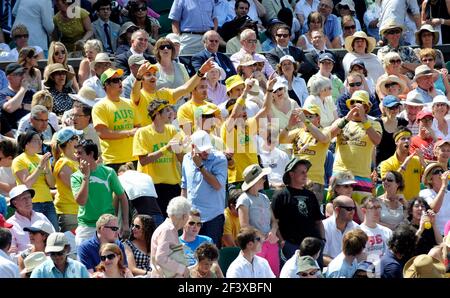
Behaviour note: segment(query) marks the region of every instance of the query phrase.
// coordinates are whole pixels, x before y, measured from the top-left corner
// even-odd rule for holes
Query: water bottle
[[[429,217],[424,210],[423,212],[422,210],[422,216],[424,217],[423,219],[424,223],[423,225],[425,229],[431,229],[432,225]]]

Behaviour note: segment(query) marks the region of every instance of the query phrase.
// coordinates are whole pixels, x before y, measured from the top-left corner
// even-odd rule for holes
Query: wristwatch
[[[201,164],[198,168],[200,171],[204,166],[204,164]]]

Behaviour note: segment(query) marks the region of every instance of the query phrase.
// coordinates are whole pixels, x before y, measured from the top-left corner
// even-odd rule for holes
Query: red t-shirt
[[[412,154],[415,150],[417,148],[421,149],[423,153],[424,158],[427,160],[436,160],[433,153],[434,142],[432,138],[427,139],[423,139],[418,136],[413,136],[411,139],[411,145],[410,143],[409,153]]]

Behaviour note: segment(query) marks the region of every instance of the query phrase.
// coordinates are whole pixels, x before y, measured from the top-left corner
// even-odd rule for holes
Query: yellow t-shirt
[[[138,161],[138,171],[147,174],[152,177],[154,184],[158,184],[162,183],[169,184],[179,184],[181,180],[181,176],[180,171],[177,165],[177,159],[176,154],[167,150],[160,158],[153,162],[143,166]],[[147,126],[139,129],[136,133],[133,144],[133,155],[136,157],[157,151],[167,144],[177,133],[174,125],[166,125],[163,133],[157,133],[151,124]]]
[[[228,183],[241,182],[244,180],[242,173],[246,167],[252,164],[257,164],[258,162],[256,141],[255,138],[257,134],[257,125],[256,118],[248,118],[245,124],[245,132],[242,125],[238,125],[239,129],[235,126],[229,133],[226,129],[226,122],[224,122],[221,128],[221,137],[225,144],[226,150],[228,152],[233,152],[234,166],[228,169]],[[233,119],[229,119],[226,121],[233,121]]]
[[[173,90],[164,88],[153,93],[149,93],[141,89],[140,94],[140,98],[138,106],[132,100],[132,106],[135,107],[136,113],[136,117],[135,121],[136,125],[143,127],[148,125],[152,123],[150,116],[148,115],[148,111],[147,109],[149,104],[155,99],[167,100],[170,104],[174,104],[178,101],[174,99],[173,94]]]
[[[344,128],[338,136],[337,135],[335,161],[333,167],[333,172],[341,172],[350,171],[355,176],[365,177],[369,178],[371,173],[372,152],[375,145],[372,142],[369,138],[361,122],[350,121]],[[370,119],[369,120],[372,126],[381,135],[382,131],[380,123]]]
[[[117,102],[112,101],[107,98],[104,98],[93,107],[92,114],[94,128],[98,125],[104,125],[113,131],[130,130],[135,127],[135,110],[131,105],[129,99],[122,98]],[[120,139],[100,139],[100,143],[102,151],[102,157],[105,164],[123,163],[135,160],[137,159],[132,156],[133,140],[133,136]]]
[[[24,152],[18,156],[13,160],[11,168],[13,173],[16,178],[16,184],[24,184],[17,178],[16,173],[22,170],[27,169],[30,176],[38,167],[42,156],[37,154],[29,155]],[[50,190],[45,178],[45,174],[42,170],[35,183],[30,187],[35,190],[35,195],[32,201],[34,203],[52,202],[53,200]]]
[[[55,198],[55,208],[57,214],[78,214],[78,206],[73,195],[71,187],[65,185],[61,179],[59,178],[59,174],[65,165],[71,169],[72,173],[78,170],[79,163],[64,156],[62,156],[56,163],[54,167],[54,174],[56,183],[57,192]]]
[[[231,235],[233,239],[236,239],[237,235],[238,234],[240,230],[240,226],[239,217],[237,216],[232,215],[230,209],[227,207],[224,211],[225,220],[224,224],[223,235]]]
[[[415,156],[410,160],[407,166],[405,171],[401,171],[404,181],[405,186],[403,192],[403,194],[406,200],[410,200],[419,195],[420,189],[421,178],[423,171],[419,157]],[[396,153],[393,156],[384,161],[380,163],[380,172],[381,178],[384,178],[388,171],[398,171],[402,163],[398,159]]]
[[[195,103],[192,99],[191,99],[179,107],[179,108],[177,112],[177,119],[180,126],[185,125],[190,122],[192,126],[191,131],[195,131],[195,127],[198,122],[195,118],[195,113],[196,109],[203,106],[207,106],[211,108],[212,109],[216,109],[217,111],[216,115],[215,116],[220,119],[220,111],[216,105],[212,103],[205,101],[204,101],[200,104]]]
[[[325,162],[329,145],[330,142],[324,143],[319,142],[315,139],[311,133],[307,131],[303,128],[299,128],[291,132],[296,134],[293,141],[293,152],[296,157],[310,161],[312,165],[308,172],[308,177],[312,182],[324,185],[324,176],[325,172],[324,167]],[[325,134],[329,134],[329,129],[320,130]]]

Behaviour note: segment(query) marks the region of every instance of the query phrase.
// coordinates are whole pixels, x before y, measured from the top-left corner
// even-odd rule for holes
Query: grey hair
[[[30,113],[32,118],[34,118],[38,116],[38,114],[43,113],[44,113],[48,114],[48,110],[45,106],[41,105],[36,105],[34,106],[33,106]]]
[[[311,82],[309,90],[311,95],[318,96],[319,96],[320,92],[324,90],[325,88],[329,87],[331,88],[332,87],[332,83],[330,79],[321,77],[320,77],[313,79]]]
[[[386,68],[386,67],[390,65],[390,60],[393,58],[400,58],[398,59],[402,60],[400,55],[398,53],[394,52],[387,52],[383,58],[382,63],[385,70]]]
[[[178,218],[180,218],[184,215],[189,215],[192,207],[191,203],[189,202],[187,198],[180,196],[176,197],[175,197],[169,201],[169,203],[167,207],[167,214],[170,216],[174,216]]]
[[[254,30],[250,29],[247,29],[243,30],[240,34],[240,41],[244,40],[249,37],[249,35],[253,33],[254,34],[256,35],[256,32]]]
[[[212,35],[216,35],[219,36],[220,39],[220,35],[217,32],[213,30],[208,30],[210,31],[205,32],[202,37],[202,43],[205,43],[208,37],[208,36]]]
[[[137,35],[142,33],[143,34],[148,38],[149,38],[149,34],[144,30],[142,29],[140,29],[132,33],[131,39],[132,41],[136,39]]]
[[[86,43],[84,45],[84,50],[92,49],[99,53],[103,52],[103,46],[101,41],[97,39],[93,39],[86,41]]]

